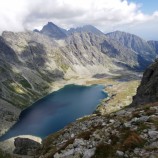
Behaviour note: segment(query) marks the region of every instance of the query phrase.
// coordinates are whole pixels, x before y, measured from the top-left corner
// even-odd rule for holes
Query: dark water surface
[[[52,93],[36,102],[29,107],[23,111],[22,111],[20,115],[19,120],[5,135],[0,138],[0,140],[8,139],[9,138],[20,135],[30,135],[37,136],[43,138],[54,132],[55,132],[61,129],[68,124],[80,117],[93,113],[97,106],[101,100],[107,97],[107,95],[103,90],[104,86],[100,85],[84,86],[72,85],[68,85],[63,88],[57,91]]]

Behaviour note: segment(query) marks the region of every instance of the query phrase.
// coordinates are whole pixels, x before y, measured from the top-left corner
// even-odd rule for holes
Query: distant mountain
[[[114,31],[116,32],[112,32],[105,35],[108,36],[108,37],[116,40],[122,44],[126,47],[127,47],[134,51],[137,55],[139,62],[140,63],[142,63],[143,69],[147,67],[155,58],[157,54],[153,49],[153,48],[148,42],[137,36],[129,33],[118,31]]]
[[[126,33],[116,32],[105,35],[94,27],[89,25],[76,29],[70,34],[65,35],[67,31],[50,22],[40,31],[36,30],[33,32],[22,32],[18,33],[10,32],[4,32],[0,38],[0,98],[18,106],[22,108],[37,99],[50,92],[50,84],[54,81],[65,78],[70,78],[76,76],[86,76],[105,75],[117,73],[123,70],[142,70],[155,59],[156,54],[155,50],[157,50],[156,43],[151,42],[147,42],[136,36]]]
[[[104,33],[99,30],[95,27],[91,25],[85,25],[81,27],[73,28],[69,29],[67,33],[70,34],[77,32],[78,33],[84,32],[91,33],[98,35],[103,35]]]
[[[153,48],[157,55],[158,53],[158,41],[155,41],[151,40],[153,41],[148,41],[148,44]]]
[[[59,27],[53,23],[52,22],[48,22],[48,24],[44,25],[44,26],[40,32],[41,33],[53,38],[59,39],[64,38],[67,36],[66,33],[67,31]]]

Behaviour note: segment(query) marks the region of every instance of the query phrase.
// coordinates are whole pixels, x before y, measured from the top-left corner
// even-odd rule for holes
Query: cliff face
[[[144,73],[143,76],[140,86],[138,87],[136,96],[133,97],[133,101],[132,105],[144,104],[147,103],[154,102],[158,100],[158,61],[156,60],[153,64],[148,67]]]
[[[105,35],[107,36],[118,41],[122,44],[128,48],[132,50],[137,54],[138,62],[141,66],[140,65],[140,69],[144,69],[152,63],[154,58],[156,57],[157,53],[156,49],[156,44],[152,42],[148,42],[141,38],[133,34],[128,33],[119,31],[115,31],[107,34]]]

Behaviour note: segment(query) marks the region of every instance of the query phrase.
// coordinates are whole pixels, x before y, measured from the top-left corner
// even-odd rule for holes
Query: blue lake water
[[[37,136],[43,138],[61,129],[68,124],[74,121],[78,118],[89,114],[92,114],[101,100],[107,97],[107,95],[103,90],[104,86],[100,85],[85,86],[73,85],[68,85],[63,88],[57,91],[52,93],[36,102],[34,104],[23,111],[21,113],[19,117],[19,121],[3,136],[0,139],[0,140],[4,140],[15,136],[22,135],[30,135]]]

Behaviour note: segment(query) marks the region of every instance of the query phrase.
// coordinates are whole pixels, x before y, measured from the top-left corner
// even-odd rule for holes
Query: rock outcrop
[[[157,60],[151,65],[150,65],[144,73],[143,76],[141,83],[137,90],[137,94],[134,96],[132,105],[146,104],[147,103],[154,102],[158,100],[158,60]]]
[[[14,154],[23,155],[28,155],[30,156],[35,155],[36,149],[40,147],[40,143],[37,142],[27,138],[20,138],[16,137],[14,142],[15,148],[13,152]]]

